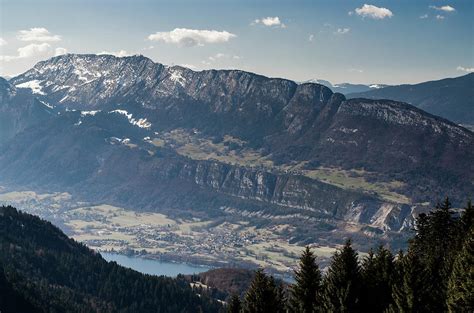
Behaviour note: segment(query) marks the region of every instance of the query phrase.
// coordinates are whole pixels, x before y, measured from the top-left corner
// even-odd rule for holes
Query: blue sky
[[[412,83],[441,78],[459,76],[474,69],[474,0],[453,1],[423,0],[362,1],[314,0],[303,1],[195,0],[156,1],[146,0],[0,0],[0,75],[13,75],[23,72],[39,61],[61,53],[113,53],[119,55],[142,54],[160,63],[185,65],[197,70],[213,68],[237,68],[274,77],[282,77],[300,81],[315,78],[326,79],[332,82],[375,83]]]

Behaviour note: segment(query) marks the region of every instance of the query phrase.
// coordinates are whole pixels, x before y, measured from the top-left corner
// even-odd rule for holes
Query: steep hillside
[[[200,297],[193,292],[186,281],[145,275],[105,261],[101,256],[82,245],[68,238],[58,229],[50,224],[34,216],[22,213],[11,207],[0,207],[0,265],[4,265],[0,277],[0,289],[5,289],[14,296],[5,299],[3,292],[0,296],[0,311],[5,312],[30,312],[31,307],[35,308],[34,312],[185,312],[217,312],[220,306],[204,297]],[[28,301],[23,305],[12,302],[22,298]]]
[[[327,240],[340,242],[344,236],[360,237],[360,242],[391,238],[392,234],[410,228],[414,215],[423,203],[447,193],[460,202],[474,190],[474,135],[464,128],[404,103],[388,100],[348,99],[324,86],[312,83],[298,84],[288,80],[271,78],[236,70],[196,72],[182,67],[167,67],[140,56],[119,58],[105,55],[65,55],[38,63],[33,69],[2,84],[2,94],[20,93],[52,112],[47,118],[34,114],[34,122],[19,120],[35,128],[8,126],[10,133],[0,151],[0,176],[3,184],[47,191],[69,191],[88,201],[104,202],[130,207],[136,210],[160,211],[180,217],[185,216],[238,218],[260,225],[291,225],[294,229],[284,231],[286,236],[299,243]],[[29,112],[26,105],[14,105],[15,97],[2,97],[0,108],[16,107],[18,112]]]
[[[379,89],[357,93],[352,93],[347,96],[350,98],[389,99],[406,102],[411,104],[423,110],[461,124],[474,125],[474,72],[460,77],[450,78],[410,85],[391,86]]]
[[[193,280],[199,281],[205,285],[216,289],[225,294],[222,295],[226,298],[232,295],[236,294],[242,296],[250,285],[255,275],[254,271],[244,269],[226,268],[220,268],[201,273],[198,275],[193,275]]]
[[[15,134],[20,132],[29,127],[37,125],[52,117],[53,113],[50,107],[46,104],[37,99],[27,90],[20,88],[16,88],[4,79],[0,77],[0,145],[12,138]]]
[[[92,114],[91,110],[120,113],[128,118],[129,123],[141,129],[144,136],[153,139],[157,134],[183,128],[208,137],[214,142],[220,142],[224,136],[232,136],[246,147],[257,149],[260,156],[280,165],[303,166],[305,170],[315,170],[318,166],[347,169],[361,169],[375,173],[375,179],[389,182],[400,179],[408,185],[402,191],[416,202],[431,199],[423,190],[412,191],[412,186],[433,185],[425,192],[450,192],[457,189],[472,190],[471,167],[473,136],[470,132],[404,104],[390,101],[345,100],[344,96],[332,93],[328,88],[317,84],[299,84],[286,80],[269,78],[241,71],[207,71],[197,72],[181,67],[167,67],[140,56],[121,58],[103,55],[65,55],[38,63],[33,69],[11,80],[15,86],[35,86],[36,96],[59,112],[72,109],[82,110],[82,115]],[[433,183],[433,173],[440,173]],[[115,114],[109,114],[110,118],[116,119]],[[446,175],[450,183],[444,183]],[[81,124],[79,118],[74,123]]]

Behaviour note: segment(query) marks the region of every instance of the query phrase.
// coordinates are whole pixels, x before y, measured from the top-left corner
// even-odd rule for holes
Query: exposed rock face
[[[140,209],[189,210],[213,215],[234,214],[298,224],[295,220],[310,221],[315,228],[335,229],[342,223],[364,224],[387,232],[405,229],[411,224],[419,201],[431,201],[448,193],[461,202],[474,188],[474,135],[464,128],[403,103],[388,100],[346,99],[342,94],[332,93],[330,89],[318,84],[300,84],[284,79],[275,79],[236,70],[195,72],[179,66],[167,67],[140,56],[118,58],[111,56],[79,55],[64,55],[39,63],[32,69],[8,82],[0,80],[0,117],[15,123],[7,125],[0,154],[0,173],[2,180],[16,184],[73,190],[91,199],[124,204]],[[201,161],[180,156],[174,146],[156,147],[149,142],[159,133],[181,128],[218,140],[227,134],[241,141],[240,149],[253,148],[277,166],[272,168],[238,165],[223,161]],[[354,189],[349,190],[306,177],[298,171],[282,170],[296,165],[303,171],[311,171],[321,166],[340,169],[361,169],[371,173],[371,180],[386,182],[396,180],[402,183],[397,191],[411,198],[412,204],[404,204],[383,200],[377,195]]]

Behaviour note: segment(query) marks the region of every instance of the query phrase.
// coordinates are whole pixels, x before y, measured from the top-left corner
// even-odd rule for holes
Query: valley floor
[[[303,247],[295,244],[290,244],[284,233],[290,225],[275,225],[256,228],[247,221],[231,219],[221,219],[214,221],[195,218],[190,219],[172,218],[161,213],[137,212],[105,204],[95,205],[74,201],[71,195],[66,193],[39,194],[32,191],[0,191],[0,204],[9,204],[17,207],[24,211],[50,221],[78,241],[84,243],[91,248],[103,252],[115,252],[128,255],[139,255],[146,258],[220,267],[238,267],[249,268],[264,267],[277,274],[291,274]],[[314,250],[323,266],[327,263],[336,247],[314,245]]]

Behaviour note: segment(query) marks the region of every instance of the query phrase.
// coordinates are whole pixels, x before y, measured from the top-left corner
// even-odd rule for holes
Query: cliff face
[[[82,194],[91,200],[112,202],[142,210],[189,209],[217,214],[229,214],[243,216],[254,216],[271,221],[303,220],[324,221],[334,225],[341,221],[369,224],[378,221],[377,228],[399,231],[403,223],[386,225],[392,214],[404,221],[404,216],[399,216],[397,209],[406,211],[407,205],[387,203],[374,196],[339,188],[304,176],[287,173],[272,173],[265,169],[249,168],[213,161],[199,161],[183,157],[166,148],[157,150],[156,155],[150,155],[144,147],[132,148],[123,144],[110,144],[110,132],[102,130],[92,130],[78,133],[74,126],[70,129],[61,128],[64,123],[39,127],[36,132],[17,135],[15,144],[7,145],[8,154],[2,154],[1,163],[10,165],[0,170],[3,181],[41,188],[48,186]],[[392,210],[381,218],[377,216],[388,207]],[[56,136],[44,136],[54,131]],[[57,133],[58,128],[63,132]]]
[[[177,168],[177,176],[206,189],[212,189],[218,193],[259,202],[260,206],[257,211],[257,215],[264,215],[270,219],[276,219],[292,214],[299,214],[308,218],[333,219],[356,223],[371,224],[384,230],[400,231],[404,226],[405,222],[410,223],[412,207],[404,204],[391,204],[380,200],[374,197],[348,191],[301,176],[289,175],[278,175],[258,170],[253,170],[211,162],[200,162],[193,164],[187,163]],[[264,207],[268,205],[274,205],[288,209],[270,211]]]
[[[4,119],[0,156],[0,175],[8,184],[73,191],[88,199],[107,201],[143,210],[163,210],[220,216],[233,215],[299,226],[303,231],[341,229],[352,223],[387,233],[409,228],[420,202],[431,201],[447,193],[460,202],[474,189],[474,135],[464,128],[403,103],[389,100],[348,99],[319,84],[297,84],[289,80],[270,78],[238,70],[197,72],[181,67],[167,67],[140,56],[122,58],[90,55],[65,55],[38,63],[34,68],[8,82],[0,80],[0,118]],[[404,197],[401,202],[393,196],[393,192]]]

